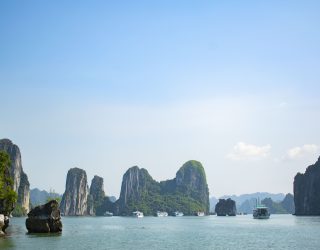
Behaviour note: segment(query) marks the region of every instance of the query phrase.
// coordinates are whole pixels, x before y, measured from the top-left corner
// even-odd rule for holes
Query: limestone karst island
[[[231,198],[219,199],[214,208],[210,202],[209,191],[204,167],[199,161],[191,160],[182,165],[173,179],[158,182],[152,178],[146,169],[135,166],[128,169],[123,176],[119,199],[109,196],[105,193],[103,177],[95,175],[89,185],[86,171],[79,168],[71,168],[66,175],[65,191],[62,196],[58,194],[53,194],[35,189],[30,191],[30,184],[22,166],[22,158],[19,147],[8,139],[1,139],[0,144],[0,155],[1,171],[0,182],[1,186],[0,215],[1,235],[5,236],[10,224],[14,227],[14,218],[27,216],[25,223],[26,228],[29,233],[57,233],[63,231],[63,216],[100,216],[104,218],[112,216],[136,217],[197,216],[211,215],[226,216],[246,215],[248,213],[240,212],[248,200],[239,205]],[[273,214],[282,214],[291,213],[297,216],[320,216],[320,157],[317,162],[307,168],[304,174],[298,173],[294,179],[293,185],[294,195],[289,194],[285,196],[281,202],[274,201],[270,198],[266,198],[260,201],[258,196],[256,200],[256,206],[252,213],[260,218],[269,217]],[[42,204],[32,204],[38,202]]]

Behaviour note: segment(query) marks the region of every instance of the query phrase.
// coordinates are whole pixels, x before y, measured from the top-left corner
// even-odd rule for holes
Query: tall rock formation
[[[320,156],[318,160],[314,165],[309,166],[306,170],[304,174],[299,173],[295,176],[294,181],[294,195],[295,211],[295,215],[320,215]]]
[[[98,202],[102,200],[105,196],[104,187],[104,182],[103,178],[96,175],[95,175],[93,179],[92,180],[90,188],[90,195],[92,195],[94,202]]]
[[[286,210],[286,212],[290,214],[294,214],[295,210],[294,200],[294,196],[292,194],[288,193],[285,197],[283,201],[280,203],[282,207]]]
[[[15,199],[11,194],[13,191],[12,179],[10,175],[10,159],[9,155],[5,152],[4,151],[0,151],[0,236],[5,234],[4,233],[6,228],[8,227],[9,223],[9,217],[11,213],[14,208],[14,205]]]
[[[209,206],[210,208],[209,199],[209,192],[204,169],[201,163],[193,160],[194,161],[189,161],[184,164],[179,170],[176,175],[175,181],[176,185],[176,192],[182,193],[190,197],[203,205],[204,209],[203,208],[204,212],[209,213]]]
[[[13,183],[13,187],[14,191],[18,193],[18,198],[17,203],[27,212],[29,212],[30,206],[30,186],[27,175],[25,174],[23,170],[21,158],[21,154],[18,146],[12,143],[12,141],[8,139],[1,139],[0,142],[0,151],[4,151],[8,153],[10,157],[11,164],[10,171],[10,175],[14,182]]]
[[[154,194],[153,193],[155,189],[157,194],[160,190],[157,182],[153,180],[146,169],[139,169],[136,165],[126,171],[123,177],[121,189],[120,197],[118,201],[120,208],[121,213],[130,214],[130,210],[131,206],[137,203],[143,202],[144,198],[149,198],[145,196]]]
[[[215,211],[217,214],[217,216],[235,216],[237,212],[236,208],[236,204],[235,201],[229,198],[227,199],[219,199],[219,201],[216,205],[215,207]]]
[[[96,214],[96,210],[103,202],[105,197],[104,186],[104,182],[103,178],[96,175],[93,177],[90,188],[90,195],[89,201],[90,199],[90,205],[88,205],[88,212],[91,216],[92,215]]]
[[[194,161],[188,161],[178,171],[174,179],[160,182],[154,181],[146,169],[140,169],[136,166],[131,168],[124,174],[122,182],[120,197],[116,202],[114,213],[122,215],[129,215],[135,210],[140,210],[147,215],[154,215],[158,211],[167,211],[168,213],[172,213],[177,210],[182,212],[187,215],[192,215],[199,211],[204,211],[207,215],[209,212],[209,193],[204,169],[200,162]]]
[[[87,202],[88,200],[89,190],[87,182],[87,176],[85,171],[81,169],[77,168],[73,168],[68,171],[66,182],[66,189],[61,201],[60,207],[61,213],[67,216],[79,216],[88,214],[88,206]]]

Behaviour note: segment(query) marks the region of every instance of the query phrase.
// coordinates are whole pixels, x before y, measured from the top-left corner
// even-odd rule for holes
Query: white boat
[[[206,214],[203,212],[199,211],[195,214],[198,216],[204,216]]]
[[[174,212],[174,216],[179,217],[184,216],[184,214],[182,212],[176,211]]]
[[[104,216],[108,217],[112,217],[113,215],[113,213],[108,211],[107,210],[104,214]]]
[[[256,219],[268,219],[270,218],[270,214],[268,210],[268,207],[264,206],[266,205],[260,204],[260,200],[258,198],[256,201],[256,206],[253,211],[253,218]]]
[[[144,216],[143,212],[137,211],[136,211],[132,213],[134,217],[139,218],[143,218]]]
[[[253,218],[256,219],[268,219],[270,218],[270,214],[268,210],[268,207],[267,207],[263,205],[258,205],[253,211]]]
[[[157,217],[167,217],[168,215],[168,213],[164,211],[157,211]]]

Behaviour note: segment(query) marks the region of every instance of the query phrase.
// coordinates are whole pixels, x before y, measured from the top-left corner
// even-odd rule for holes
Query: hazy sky
[[[156,180],[171,179],[182,164],[191,159],[200,160],[204,165],[211,195],[237,194],[261,191],[291,193],[295,174],[315,162],[320,154],[320,97],[320,1],[162,1],[0,1],[0,97],[1,103],[0,138],[9,138],[20,147],[24,169],[28,175],[32,188],[48,189],[52,188],[59,192],[64,192],[66,174],[69,168],[78,167],[86,170],[90,183],[94,174],[104,177],[107,195],[119,195],[123,173],[133,165],[146,168]]]

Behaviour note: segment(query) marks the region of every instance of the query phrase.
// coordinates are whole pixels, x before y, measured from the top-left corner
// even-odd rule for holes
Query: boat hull
[[[256,216],[253,216],[254,219],[269,219],[270,217],[270,215],[260,215]]]

